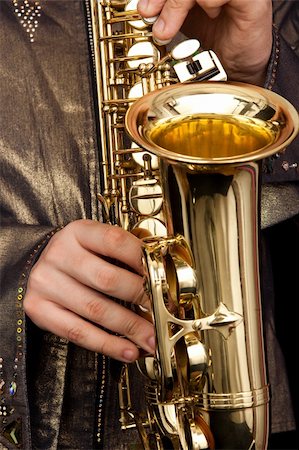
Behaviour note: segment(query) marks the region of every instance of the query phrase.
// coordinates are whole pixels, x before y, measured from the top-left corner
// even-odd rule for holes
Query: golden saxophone
[[[130,231],[137,227],[147,229],[152,237],[146,239],[144,245],[145,286],[152,303],[152,318],[156,332],[156,355],[142,358],[138,363],[140,371],[146,375],[147,418],[136,417],[131,410],[127,370],[123,369],[120,386],[121,427],[125,429],[132,426],[132,419],[139,432],[143,449],[265,449],[267,445],[269,392],[266,377],[261,314],[258,258],[259,188],[259,160],[279,152],[294,138],[298,128],[298,115],[293,106],[276,94],[261,88],[240,83],[224,83],[225,74],[214,52],[200,50],[198,41],[193,39],[179,44],[168,53],[153,43],[150,26],[136,12],[137,0],[90,0],[99,110],[99,127],[102,143],[103,192],[100,196],[106,221],[117,224]]]

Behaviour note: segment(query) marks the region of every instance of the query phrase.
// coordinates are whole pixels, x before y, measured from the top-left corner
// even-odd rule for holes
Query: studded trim
[[[279,34],[276,26],[274,24],[273,26],[273,44],[272,51],[270,59],[270,64],[269,64],[267,76],[265,84],[265,88],[272,90],[274,86],[274,84],[276,80],[276,76],[277,72],[280,53],[280,45]]]
[[[30,271],[33,265],[48,242],[54,234],[63,227],[59,227],[49,233],[45,237],[30,254],[20,278],[18,285],[15,301],[16,314],[15,333],[15,356],[13,362],[12,378],[8,379],[4,372],[10,372],[11,362],[8,364],[0,354],[0,435],[16,448],[22,448],[23,444],[22,435],[22,420],[19,415],[17,406],[18,402],[19,365],[23,358],[25,345],[25,315],[23,307],[23,301],[26,289],[27,282]]]
[[[35,34],[39,24],[39,19],[41,16],[41,6],[39,1],[25,0],[12,0],[13,5],[14,7],[14,11],[17,16],[20,23],[25,30],[28,36],[31,43],[34,43]]]

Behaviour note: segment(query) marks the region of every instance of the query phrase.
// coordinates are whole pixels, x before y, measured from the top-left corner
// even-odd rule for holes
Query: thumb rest
[[[292,105],[278,95],[264,89],[240,83],[223,83],[226,77],[218,58],[212,51],[200,51],[199,42],[193,39],[179,44],[169,52],[154,43],[149,25],[143,21],[136,11],[137,1],[104,1],[90,0],[90,6],[99,109],[99,129],[102,147],[102,173],[103,193],[99,195],[105,220],[131,231],[135,228],[143,228],[152,236],[144,240],[145,287],[151,300],[151,314],[156,333],[156,355],[140,358],[138,368],[144,376],[147,407],[145,420],[132,411],[127,367],[123,367],[119,388],[122,429],[137,427],[144,449],[263,449],[267,447],[269,397],[264,358],[258,264],[259,160],[277,153],[291,142],[298,130],[298,116]]]

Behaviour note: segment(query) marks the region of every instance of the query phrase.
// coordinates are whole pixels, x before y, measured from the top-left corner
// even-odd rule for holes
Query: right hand
[[[142,16],[147,17],[159,16],[152,29],[154,38],[161,41],[172,39],[180,29],[188,36],[199,39],[204,49],[211,49],[217,54],[227,73],[230,80],[247,82],[262,85],[265,80],[266,70],[272,49],[272,0],[143,0],[139,0],[138,9]]]
[[[36,325],[87,349],[104,354],[124,362],[132,362],[139,357],[139,347],[147,352],[154,353],[154,332],[152,324],[132,311],[112,299],[116,298],[134,304],[138,304],[147,307],[149,301],[143,290],[141,254],[141,241],[121,228],[89,220],[79,220],[71,223],[54,235],[49,242],[31,271],[24,301],[24,309],[26,313]],[[121,267],[113,263],[114,259],[132,268],[132,270]],[[110,334],[104,328],[120,335]]]

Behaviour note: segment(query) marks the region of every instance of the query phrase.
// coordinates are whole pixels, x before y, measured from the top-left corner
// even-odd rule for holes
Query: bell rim
[[[194,165],[198,164],[203,165],[236,164],[260,160],[278,153],[287,147],[291,143],[298,133],[299,129],[299,116],[297,111],[291,103],[283,97],[276,93],[265,88],[241,82],[223,82],[209,81],[207,82],[177,83],[149,93],[134,102],[129,108],[126,114],[126,128],[131,139],[139,146],[159,157],[175,163]],[[141,130],[142,130],[141,122],[145,119],[152,104],[160,98],[168,95],[173,97],[181,93],[193,95],[212,93],[230,94],[246,96],[253,98],[257,97],[264,100],[278,111],[282,112],[287,125],[281,129],[277,140],[267,145],[256,150],[237,155],[212,157],[191,156],[166,149],[148,140]]]

